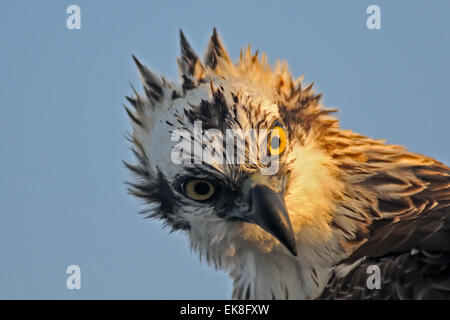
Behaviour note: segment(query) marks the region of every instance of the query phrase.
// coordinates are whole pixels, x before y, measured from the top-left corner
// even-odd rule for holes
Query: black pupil
[[[280,138],[277,136],[273,136],[271,140],[271,147],[274,149],[278,149],[279,147],[280,142]]]
[[[209,190],[210,190],[210,186],[206,183],[202,182],[198,182],[194,187],[195,192],[200,195],[204,195],[208,194]]]

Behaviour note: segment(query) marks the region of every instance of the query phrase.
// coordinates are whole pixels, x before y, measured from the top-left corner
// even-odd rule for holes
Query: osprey
[[[401,146],[387,144],[339,127],[338,120],[331,115],[337,110],[324,108],[312,84],[304,86],[301,79],[293,80],[286,64],[279,62],[271,68],[265,55],[252,54],[250,47],[242,52],[237,62],[231,61],[215,29],[204,56],[200,61],[180,30],[181,56],[178,60],[181,80],[179,84],[158,76],[133,56],[142,80],[145,96],[137,93],[127,99],[133,108],[125,108],[132,121],[133,132],[129,137],[137,160],[135,164],[124,163],[136,177],[129,189],[132,194],[145,200],[150,217],[161,219],[172,230],[186,231],[192,249],[217,269],[228,271],[234,281],[232,297],[236,299],[419,299],[450,298],[450,168],[432,158],[410,152]],[[223,141],[206,134],[212,130],[217,137],[231,132],[244,141],[244,147],[227,147]],[[267,175],[268,162],[261,157],[250,157],[253,153],[264,154],[276,162],[276,171]],[[379,284],[374,287],[368,285],[372,270],[379,271]],[[185,150],[179,149],[180,137],[186,138]],[[256,130],[257,135],[245,136],[248,130]],[[245,161],[233,161],[240,152]],[[183,162],[173,158],[181,153]]]

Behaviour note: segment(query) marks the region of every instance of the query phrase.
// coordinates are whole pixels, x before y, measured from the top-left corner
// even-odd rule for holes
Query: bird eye
[[[203,201],[207,200],[212,197],[215,192],[215,188],[209,181],[198,179],[193,179],[184,184],[184,188],[183,188],[186,195],[190,198],[197,201]]]
[[[287,141],[286,133],[285,132],[283,128],[279,126],[275,126],[271,131],[268,146],[270,155],[275,156],[281,155],[284,151],[286,147]]]

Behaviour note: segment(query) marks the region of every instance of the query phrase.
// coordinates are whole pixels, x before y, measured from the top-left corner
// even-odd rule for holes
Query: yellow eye
[[[287,141],[286,133],[285,132],[283,128],[279,126],[275,126],[271,131],[271,132],[268,145],[269,149],[270,155],[275,156],[281,155],[284,151],[286,147]]]
[[[189,181],[184,185],[184,191],[187,196],[192,199],[198,201],[203,201],[207,200],[212,197],[215,191],[215,187],[208,181],[199,179],[193,179]]]

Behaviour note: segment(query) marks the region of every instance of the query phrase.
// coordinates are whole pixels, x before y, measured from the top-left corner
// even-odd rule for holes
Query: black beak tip
[[[294,245],[293,247],[289,248],[289,250],[296,258],[297,256],[298,255],[296,246]]]
[[[298,255],[297,248],[296,244],[295,239],[289,239],[289,241],[281,241],[282,244],[291,252],[293,256],[297,256]]]

